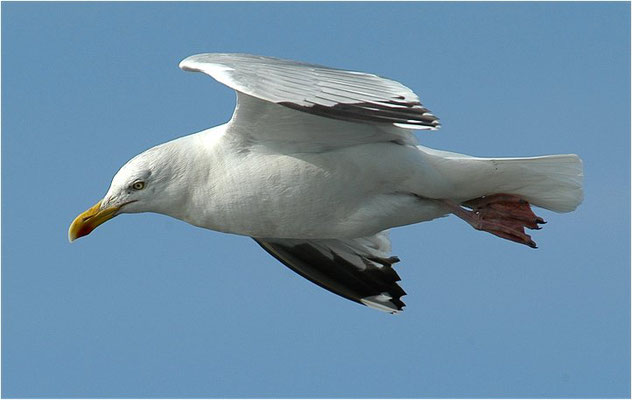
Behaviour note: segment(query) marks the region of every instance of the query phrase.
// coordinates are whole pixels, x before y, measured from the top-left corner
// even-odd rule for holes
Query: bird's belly
[[[361,151],[362,158],[358,158],[352,150],[323,154],[277,155],[247,154],[231,164],[223,166],[223,171],[213,175],[222,177],[214,182],[213,192],[197,199],[198,203],[205,203],[207,211],[204,216],[187,219],[190,223],[214,230],[257,237],[298,238],[352,238],[370,235],[393,226],[403,225],[437,217],[441,213],[434,209],[425,211],[418,198],[409,193],[398,191],[407,176],[397,170],[380,166],[366,150]],[[402,167],[400,171],[410,171]]]
[[[333,178],[326,171],[320,171],[304,165],[292,168],[277,169],[275,174],[265,175],[253,171],[237,176],[240,170],[233,170],[231,183],[222,188],[222,194],[215,199],[213,215],[210,222],[212,229],[257,237],[315,238],[347,236],[356,234],[345,222],[362,204],[361,194],[352,188],[353,183],[342,177]]]

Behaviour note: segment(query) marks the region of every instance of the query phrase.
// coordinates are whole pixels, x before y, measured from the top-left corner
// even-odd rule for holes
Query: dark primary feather
[[[321,240],[279,239],[261,239],[253,238],[261,247],[285,265],[303,277],[332,292],[348,299],[383,311],[394,312],[401,311],[405,305],[400,298],[406,294],[397,283],[401,279],[391,265],[399,261],[397,257],[384,257],[379,254],[371,254],[371,248],[360,244],[331,239]]]

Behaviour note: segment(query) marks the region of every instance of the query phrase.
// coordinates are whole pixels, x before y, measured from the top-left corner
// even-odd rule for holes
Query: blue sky
[[[13,397],[627,397],[630,393],[630,5],[625,3],[481,3],[345,4],[159,3],[54,4],[2,2],[2,396]],[[483,156],[506,156],[577,153],[585,160],[586,202],[572,215],[538,211],[549,223],[534,235],[540,249],[534,250],[474,230],[455,217],[392,230],[394,252],[403,259],[398,268],[406,292],[407,311],[396,316],[380,313],[339,298],[306,281],[268,256],[251,239],[203,230],[160,215],[122,215],[71,246],[65,236],[71,220],[102,197],[119,166],[147,147],[227,121],[234,105],[234,93],[206,76],[179,71],[178,62],[190,54],[215,51],[257,53],[376,73],[398,80],[415,90],[444,124],[439,132],[418,134],[426,146]]]

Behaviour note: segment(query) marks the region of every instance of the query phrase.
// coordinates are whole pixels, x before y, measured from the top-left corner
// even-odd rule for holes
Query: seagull
[[[453,214],[477,229],[533,248],[537,246],[525,229],[538,229],[545,221],[533,212],[531,205],[561,213],[571,212],[583,201],[583,169],[581,159],[573,154],[517,158],[481,158],[420,146],[413,132],[417,130],[438,130],[440,120],[421,104],[418,96],[403,84],[377,75],[269,57],[244,54],[209,53],[190,56],[180,63],[181,70],[203,72],[236,91],[237,105],[228,123],[161,144],[134,157],[116,173],[103,199],[74,219],[67,233],[70,241],[89,234],[99,225],[122,213],[152,212],[167,215],[203,228],[251,237],[269,254],[303,277],[329,291],[370,308],[391,313],[402,312],[404,291],[399,285],[400,278],[392,265],[400,260],[391,254],[389,228],[427,221]]]

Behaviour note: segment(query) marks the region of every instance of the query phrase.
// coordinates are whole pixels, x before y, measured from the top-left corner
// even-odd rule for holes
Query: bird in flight
[[[580,158],[573,154],[518,158],[479,158],[420,146],[413,131],[439,129],[439,119],[420,103],[419,96],[402,84],[376,75],[256,55],[211,53],[190,56],[180,63],[182,70],[202,72],[237,91],[237,104],[232,118],[225,124],[164,143],[135,156],[116,173],[104,198],[73,221],[68,231],[69,241],[85,236],[102,223],[122,213],[154,212],[164,214],[204,228],[251,237],[266,251],[295,272],[331,292],[374,309],[394,313],[402,310],[404,290],[398,285],[400,278],[392,266],[400,259],[390,254],[389,228],[418,223],[453,214],[476,229],[535,248],[535,243],[525,229],[537,229],[545,222],[532,211],[531,205],[558,212],[572,212],[583,200],[583,170]]]

